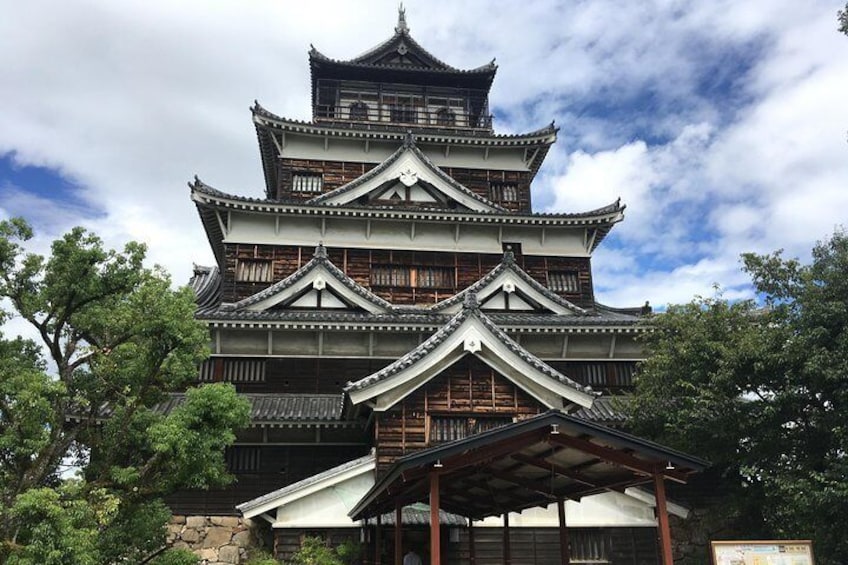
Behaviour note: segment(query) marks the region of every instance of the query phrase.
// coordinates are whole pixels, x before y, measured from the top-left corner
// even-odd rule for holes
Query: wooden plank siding
[[[386,412],[377,413],[375,420],[375,438],[378,472],[385,470],[394,460],[408,453],[429,447],[433,443],[429,428],[432,418],[448,416],[465,416],[469,418],[493,416],[518,420],[544,412],[547,408],[504,377],[496,373],[477,358],[464,358]]]
[[[531,212],[530,186],[531,176],[528,171],[509,171],[494,169],[473,169],[453,167],[440,167],[442,171],[481,197],[495,201],[508,210],[519,212]],[[329,192],[360,177],[378,164],[325,160],[280,159],[277,164],[277,198],[287,200],[308,200],[320,194],[311,192],[300,193],[292,190],[293,175],[299,173],[321,174],[323,178],[323,193]],[[514,198],[504,199],[498,193],[497,187],[506,184],[514,186]]]
[[[403,250],[359,249],[345,249],[333,248],[328,250],[330,260],[360,285],[371,289],[374,293],[395,304],[431,304],[450,297],[476,282],[502,261],[503,254],[491,254],[448,252],[427,252]],[[231,244],[225,244],[226,257],[222,288],[224,301],[234,302],[247,297],[294,273],[313,257],[315,247]],[[518,255],[515,260],[528,274],[544,286],[548,286],[548,272],[576,272],[579,285],[576,292],[556,292],[579,306],[589,307],[594,305],[590,258]],[[445,267],[454,270],[453,285],[440,288],[424,288],[413,286],[372,286],[371,275],[373,266]],[[250,282],[236,280],[237,260],[261,260],[271,262],[272,281]]]
[[[174,514],[191,515],[237,515],[236,505],[255,498],[367,454],[370,449],[366,446],[324,446],[312,444],[301,446],[276,446],[258,447],[261,451],[255,469],[233,472],[235,479],[234,483],[223,489],[195,490],[182,490],[166,498],[166,502]]]

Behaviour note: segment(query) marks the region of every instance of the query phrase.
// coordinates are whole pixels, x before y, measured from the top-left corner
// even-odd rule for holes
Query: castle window
[[[417,120],[416,110],[412,105],[406,104],[399,104],[390,106],[390,121],[404,123],[415,123]]]
[[[207,382],[220,381],[238,383],[258,383],[265,382],[265,372],[266,364],[264,360],[224,359],[216,358],[206,360],[201,366],[199,380],[202,382]]]
[[[516,183],[492,182],[490,188],[491,200],[495,202],[515,202],[519,200],[518,195],[518,187]]]
[[[440,108],[436,113],[436,121],[437,125],[444,126],[451,126],[455,125],[456,119],[456,114],[448,108]]]
[[[355,102],[350,105],[349,110],[349,118],[352,120],[356,120],[365,121],[369,119],[369,109],[368,105],[363,102]]]
[[[292,186],[292,191],[302,193],[318,193],[322,192],[323,186],[323,176],[319,173],[303,172],[293,173]]]
[[[271,282],[273,275],[273,264],[271,260],[253,259],[238,259],[236,265],[235,280],[239,282]]]
[[[436,416],[430,416],[430,431],[429,444],[436,444],[461,439],[499,427],[513,423],[512,416],[501,417]]]
[[[548,288],[556,292],[575,293],[579,293],[580,291],[577,271],[548,271]]]
[[[371,267],[371,287],[387,287],[391,286],[419,288],[450,289],[455,287],[455,267],[450,267],[383,265]]]
[[[226,450],[225,457],[228,470],[233,473],[238,473],[257,472],[260,468],[261,450],[257,447],[231,447]]]

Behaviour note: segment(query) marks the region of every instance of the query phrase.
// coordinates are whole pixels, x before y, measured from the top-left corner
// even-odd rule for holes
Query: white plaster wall
[[[354,522],[346,515],[374,484],[373,472],[368,472],[343,481],[338,484],[299,499],[278,508],[274,528],[295,527],[314,527],[318,528],[345,527],[358,527],[360,522]]]
[[[653,508],[645,503],[617,492],[608,492],[583,498],[581,502],[566,501],[566,523],[568,527],[647,527],[656,526]],[[546,508],[533,508],[520,513],[511,513],[509,517],[510,527],[555,527],[559,526],[557,508],[554,503]],[[501,527],[504,521],[498,517],[492,517],[475,523],[475,527]]]

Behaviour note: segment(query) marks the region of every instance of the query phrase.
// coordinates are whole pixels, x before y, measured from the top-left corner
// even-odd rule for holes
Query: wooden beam
[[[374,561],[375,565],[381,565],[381,548],[382,542],[381,535],[382,525],[381,520],[381,516],[379,513],[376,517],[375,536],[375,557]]]
[[[509,515],[508,513],[503,513],[503,559],[504,565],[511,565],[511,551],[510,538]]]
[[[470,565],[476,565],[476,555],[474,535],[474,531],[473,520],[471,517],[467,517],[468,523],[468,541],[469,559]]]
[[[439,489],[439,474],[435,472],[430,472],[430,490],[429,494],[430,516],[430,565],[441,565],[440,521],[439,518],[440,496]]]
[[[549,442],[573,448],[598,457],[604,460],[647,476],[654,476],[654,462],[641,460],[620,450],[593,443],[585,439],[571,437],[563,434],[549,436]],[[662,474],[669,479],[685,484],[689,478],[683,473],[665,469]]]
[[[564,565],[570,565],[570,551],[565,511],[565,500],[561,498],[557,500],[557,506],[559,522],[560,551],[561,555],[561,563]]]
[[[671,544],[671,536],[668,515],[664,479],[663,475],[658,471],[653,474],[655,491],[656,505],[655,509],[658,522],[658,532],[660,549],[662,560],[662,565],[673,565],[673,560]]]
[[[493,470],[489,470],[491,476],[497,479],[514,484],[543,496],[552,502],[558,499],[551,492],[538,482],[522,478],[509,473]]]
[[[396,503],[395,512],[394,553],[394,565],[402,565],[403,556],[402,547],[402,533],[403,529],[402,520],[402,505]]]
[[[597,481],[593,481],[588,477],[579,472],[573,471],[569,468],[550,462],[542,458],[528,456],[519,453],[511,455],[514,460],[548,471],[552,471],[556,473],[588,486],[597,486]]]

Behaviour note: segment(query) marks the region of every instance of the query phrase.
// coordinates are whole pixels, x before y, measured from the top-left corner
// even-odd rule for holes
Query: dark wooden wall
[[[570,528],[571,550],[571,562],[576,564],[587,563],[618,565],[657,565],[659,557],[657,551],[656,528],[611,527],[607,528]],[[513,565],[560,565],[559,531],[555,528],[510,528],[510,542]],[[333,546],[349,541],[360,541],[360,528],[313,530],[291,528],[274,530],[275,557],[288,560],[298,548],[303,537],[309,535],[321,537]],[[477,527],[474,531],[476,565],[503,565],[503,528]],[[449,528],[442,526],[443,562],[455,565],[470,565],[468,529],[460,526],[458,541],[450,541]],[[423,558],[424,563],[429,563],[429,528],[425,526],[405,526],[403,554],[411,547]],[[393,556],[394,526],[384,526],[382,533],[382,564],[391,564]],[[370,527],[368,542],[361,543],[362,565],[374,564],[375,548],[373,527]]]
[[[335,248],[327,250],[331,261],[359,284],[371,289],[376,294],[395,304],[429,304],[445,299],[475,283],[503,260],[503,253],[491,254],[443,252],[397,251],[374,249],[342,249]],[[314,247],[231,244],[225,244],[226,262],[223,278],[223,301],[234,302],[249,296],[292,274],[309,261],[314,256]],[[578,305],[588,307],[593,306],[593,294],[590,258],[527,256],[517,254],[516,261],[529,275],[546,287],[549,271],[571,271],[577,273],[580,291],[557,293]],[[455,279],[452,288],[371,287],[371,269],[373,265],[394,265],[447,267],[455,269]],[[273,265],[273,280],[269,282],[236,282],[236,262],[240,260],[257,259],[271,261]]]
[[[347,382],[361,379],[381,369],[395,360],[386,358],[356,359],[314,357],[310,358],[254,358],[266,365],[264,382],[233,382],[239,392],[253,393],[341,394]],[[548,364],[570,378],[593,389],[614,392],[626,391],[632,388],[636,362],[632,361],[579,361],[549,360]],[[242,357],[231,359],[218,357],[221,363],[240,362],[252,359]]]
[[[408,453],[426,448],[431,444],[430,425],[432,417],[452,415],[470,417],[488,415],[520,419],[543,412],[548,409],[477,358],[466,358],[452,366],[389,410],[376,415],[374,429],[378,472],[386,469],[396,459]]]
[[[280,159],[277,165],[278,177],[277,198],[283,199],[308,200],[315,197],[318,193],[299,193],[291,191],[293,173],[302,172],[321,174],[323,178],[323,192],[329,192],[361,176],[378,164],[323,160]],[[495,199],[491,189],[493,183],[507,183],[515,185],[517,193],[517,199],[507,202],[498,202],[505,208],[512,211],[531,212],[530,183],[531,177],[528,171],[508,171],[493,169],[474,169],[451,167],[440,167],[443,171],[459,183],[486,199]]]
[[[225,489],[193,490],[179,491],[165,500],[174,514],[193,515],[237,515],[235,506],[354,459],[366,455],[370,449],[366,446],[335,446],[306,445],[302,446],[273,446],[261,447],[260,464],[256,471],[234,473],[235,482]]]

